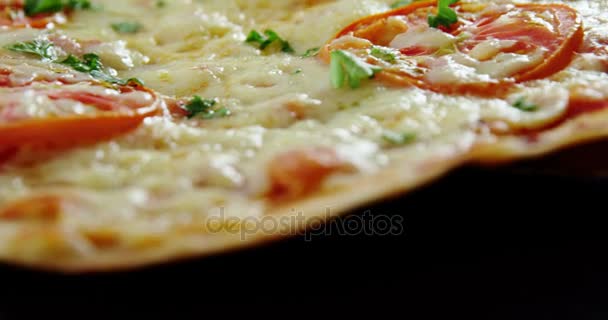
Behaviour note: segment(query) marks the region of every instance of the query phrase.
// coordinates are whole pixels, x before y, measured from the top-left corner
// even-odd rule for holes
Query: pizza
[[[442,0],[436,1],[352,0],[125,0],[3,0],[0,6],[0,261],[57,271],[108,271],[213,254],[299,233],[313,222],[324,221],[374,201],[406,193],[464,164],[490,165],[539,156],[573,145],[608,137],[608,1],[528,1]]]

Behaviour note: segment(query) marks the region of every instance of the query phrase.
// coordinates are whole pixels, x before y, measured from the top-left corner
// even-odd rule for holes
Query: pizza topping
[[[66,19],[65,15],[61,12],[46,14],[38,14],[34,16],[30,16],[26,15],[23,9],[23,6],[18,4],[8,5],[4,5],[0,4],[0,8],[3,12],[0,16],[0,26],[19,28],[24,28],[28,27],[42,29],[47,28],[51,28],[56,24],[64,23]]]
[[[41,29],[54,27],[55,24],[61,24],[66,22],[66,17],[64,13],[68,13],[74,10],[90,9],[92,6],[89,0],[26,0],[24,1],[11,1],[0,4],[0,10],[5,11],[0,17],[0,26],[8,26],[18,28],[23,28],[28,27]]]
[[[91,4],[89,0],[25,0],[24,9],[26,15],[30,16],[34,16],[40,14],[51,13],[55,13],[64,10],[76,10],[89,9],[91,8]]]
[[[580,115],[598,111],[608,109],[608,98],[604,99],[594,99],[586,97],[573,97],[570,102],[567,116],[564,118],[568,119],[573,118]]]
[[[110,73],[106,71],[98,55],[90,53],[84,55],[82,60],[72,55],[69,56],[64,60],[59,63],[72,67],[74,70],[90,74],[94,78],[101,81],[117,85],[136,85],[140,86],[144,84],[142,81],[136,78],[122,79],[118,78]]]
[[[119,90],[85,84],[46,87],[36,83],[30,87],[13,89],[7,92],[2,92],[2,103],[0,103],[0,149],[20,148],[30,146],[50,147],[60,149],[88,143],[96,143],[130,131],[138,127],[146,117],[155,116],[160,110],[161,103],[153,93],[144,88],[123,87]]]
[[[396,49],[407,55],[413,56],[433,53],[444,48],[451,48],[456,42],[457,38],[450,34],[434,28],[429,28],[423,24],[419,26],[410,28],[407,32],[399,34],[390,42],[389,47]],[[419,50],[420,52],[415,53],[415,50]]]
[[[533,136],[545,131],[556,127],[568,121],[580,116],[608,109],[608,90],[601,86],[593,84],[583,86],[577,85],[569,89],[569,92],[558,94],[562,96],[558,101],[553,96],[558,92],[551,90],[550,94],[545,95],[545,101],[536,102],[528,104],[527,99],[523,97],[517,100],[514,105],[520,103],[524,109],[519,109],[525,112],[529,112],[524,108],[530,108],[535,112],[547,112],[544,110],[552,108],[550,103],[564,105],[563,111],[556,113],[554,117],[548,118],[552,121],[547,121],[538,124],[536,128],[527,126],[523,133],[532,133]]]
[[[117,70],[129,70],[137,66],[143,65],[149,62],[150,58],[137,51],[128,48],[126,40],[119,40],[118,41],[108,42],[89,41],[82,44],[83,51],[79,53],[77,52],[72,54],[77,56],[81,56],[85,53],[93,53],[99,56],[101,61],[107,66]]]
[[[585,32],[585,39],[583,44],[579,51],[580,52],[573,63],[575,67],[580,70],[590,70],[595,71],[608,72],[608,25],[601,23],[601,24]]]
[[[545,80],[523,83],[522,74],[551,75],[543,65],[558,65],[568,60],[559,38],[551,12],[559,11],[565,24],[572,22],[566,9],[541,4],[529,11],[501,0],[499,5],[464,1],[450,6],[432,3],[401,1],[394,6],[416,6],[416,10],[373,19],[332,41],[329,49],[319,52],[314,47],[302,56],[320,56],[331,66],[333,85],[359,90],[328,90],[327,67],[298,55],[264,54],[281,51],[287,38],[260,33],[261,41],[244,44],[243,28],[259,25],[282,29],[297,48],[311,48],[328,38],[338,22],[385,8],[391,1],[371,0],[354,5],[348,1],[264,1],[264,7],[244,1],[206,1],[167,2],[167,9],[155,9],[156,0],[135,0],[122,2],[106,2],[108,11],[78,16],[58,34],[35,30],[8,30],[2,44],[19,41],[0,63],[0,190],[0,253],[2,257],[75,268],[116,256],[109,264],[129,262],[119,259],[132,253],[154,254],[161,245],[171,249],[204,250],[209,242],[223,244],[223,235],[206,233],[202,225],[211,216],[222,213],[228,218],[258,217],[280,206],[290,208],[300,203],[342,196],[360,181],[374,181],[383,187],[410,189],[438,172],[466,161],[485,160],[470,150],[481,141],[500,147],[506,143],[521,149],[503,152],[509,156],[536,151],[521,133],[542,131],[569,117],[608,108],[606,95],[601,92],[608,82],[607,73],[581,71],[574,66]],[[162,31],[147,30],[124,41],[110,29],[110,22],[135,21]],[[142,76],[159,91],[173,98],[162,98],[139,84],[129,85],[115,79],[124,74]],[[71,199],[45,199],[50,191],[63,196],[71,190],[83,195],[90,206],[74,208]],[[151,64],[137,63],[130,49],[149,55]],[[583,118],[574,127],[595,136]],[[412,88],[373,86],[376,80]],[[555,143],[566,144],[553,132],[548,133]],[[586,53],[602,57],[602,48],[596,48]],[[206,121],[229,114],[234,109],[234,117]],[[366,199],[380,196],[374,187]],[[453,11],[457,16],[453,21],[444,9]],[[53,228],[42,237],[40,227]],[[302,9],[307,6],[322,4],[311,11]],[[281,37],[261,49],[266,40]],[[290,9],[285,12],[273,13],[277,7]],[[16,202],[25,195],[29,201]],[[601,121],[592,122],[596,130]]]
[[[199,96],[194,96],[189,102],[182,107],[187,113],[187,117],[191,119],[196,117],[204,119],[212,119],[225,117],[231,115],[231,111],[224,107],[217,109],[212,108],[217,104],[217,100],[207,99],[203,99]]]
[[[47,64],[42,62],[38,63],[33,63],[29,60],[15,59],[0,65],[0,87],[12,87],[12,88],[28,86],[35,82],[46,83],[51,83],[59,85],[64,84],[71,84],[84,81],[89,83],[91,80],[90,76],[73,71],[67,67],[62,65],[53,66],[53,69],[49,69]]]
[[[85,54],[82,60],[72,55],[70,55],[59,63],[69,66],[75,70],[86,73],[90,73],[94,71],[100,71],[102,66],[98,55],[92,54]]]
[[[509,94],[504,100],[500,99],[488,99],[488,102],[482,110],[482,119],[491,122],[501,122],[508,125],[504,132],[511,134],[521,131],[544,129],[548,124],[554,123],[564,116],[568,112],[568,108],[570,97],[570,91],[558,85],[549,85],[538,88],[529,88],[523,92],[519,91]],[[498,108],[494,105],[499,102],[504,103],[504,107]]]
[[[0,221],[17,221],[52,222],[58,219],[63,210],[63,198],[56,196],[47,195],[45,196],[32,197],[10,203],[2,208],[0,211]]]
[[[273,199],[280,200],[292,200],[315,191],[328,176],[338,171],[344,167],[344,162],[333,149],[320,147],[315,148],[292,151],[282,154],[273,159],[269,166],[269,173],[271,181],[271,189],[270,194]]]
[[[295,51],[291,46],[289,42],[281,38],[275,31],[269,29],[264,31],[264,35],[260,34],[257,30],[252,30],[249,34],[246,40],[247,43],[254,44],[258,46],[260,50],[265,50],[274,44],[277,44],[282,52],[289,53],[294,53]]]
[[[142,30],[143,29],[143,25],[137,22],[122,22],[118,23],[115,23],[111,25],[112,28],[115,32],[125,34],[133,34],[138,32]]]
[[[512,106],[515,108],[525,112],[531,112],[536,111],[539,109],[538,105],[530,103],[527,102],[525,97],[521,97],[514,102]]]
[[[318,55],[321,49],[320,47],[315,47],[307,50],[302,54],[302,57],[306,58],[310,57],[314,57]]]
[[[438,10],[437,15],[428,15],[428,23],[430,27],[435,28],[442,26],[446,28],[450,28],[454,24],[458,22],[458,17],[455,11],[450,8],[450,6],[458,2],[460,0],[438,0]]]
[[[573,67],[579,70],[595,71],[608,73],[608,47],[606,54],[584,53],[579,54],[575,59],[572,64]]]
[[[353,89],[360,87],[362,80],[371,79],[381,70],[381,68],[367,63],[351,53],[347,51],[340,50],[336,50],[331,53],[331,63],[330,72],[332,85],[336,88],[341,88],[348,82],[349,86]]]
[[[435,1],[415,2],[407,6],[385,13],[365,18],[352,24],[339,33],[337,37],[326,46],[321,57],[327,61],[333,51],[347,52],[363,61],[384,68],[377,75],[378,79],[402,86],[415,86],[444,93],[491,95],[495,96],[516,83],[548,77],[566,67],[571,61],[583,38],[582,24],[576,11],[565,5],[551,4],[513,4],[506,11],[491,5],[458,4],[455,0],[440,0],[437,11],[434,7]],[[396,55],[395,62],[387,66],[384,59],[378,59],[378,47],[385,47]],[[396,34],[395,21],[404,21],[403,30]],[[390,41],[383,40],[387,34],[393,36]]]
[[[594,84],[586,86],[576,86],[571,88],[570,97],[570,101],[566,118],[572,118],[582,114],[602,110],[608,108],[608,88],[599,84]]]
[[[93,78],[110,84],[123,86],[128,85],[142,86],[143,82],[137,78],[121,79],[115,76],[115,71],[105,67],[100,58],[97,54],[91,53],[84,54],[81,59],[71,54],[61,61],[58,57],[58,54],[53,43],[47,40],[35,40],[27,42],[19,42],[6,47],[12,51],[27,53],[35,55],[45,61],[56,62],[68,66],[77,71],[88,74]]]
[[[55,50],[53,43],[45,40],[32,40],[34,41],[20,42],[7,46],[6,48],[12,51],[25,53],[35,55],[42,59],[44,61],[53,61],[57,59],[57,53]]]
[[[39,85],[33,85],[29,88],[21,88],[2,93],[3,100],[0,104],[0,124],[8,124],[26,120],[41,119],[57,117],[68,117],[77,115],[82,116],[87,115],[94,116],[100,114],[100,111],[107,111],[125,113],[130,113],[134,110],[147,107],[155,103],[153,94],[143,91],[135,90],[121,93],[115,90],[102,87],[95,87],[88,85],[65,85],[60,88],[49,87],[45,88]]]
[[[415,141],[417,137],[417,135],[412,133],[400,133],[393,131],[387,131],[382,135],[383,140],[390,144],[390,145],[401,146],[409,144]]]
[[[372,56],[382,60],[391,64],[396,62],[397,53],[393,50],[383,47],[373,46],[370,52]]]

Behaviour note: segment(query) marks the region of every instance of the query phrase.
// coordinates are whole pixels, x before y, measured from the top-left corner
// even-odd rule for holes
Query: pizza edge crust
[[[411,175],[399,165],[392,165],[370,176],[363,176],[345,188],[320,192],[308,196],[273,208],[265,214],[275,218],[294,216],[284,212],[303,212],[306,223],[324,221],[339,217],[358,208],[389,198],[403,195],[426,184],[436,180],[450,171],[465,164],[494,165],[530,158],[536,158],[558,150],[596,140],[608,135],[608,109],[581,116],[542,133],[532,143],[528,138],[510,136],[498,137],[496,141],[476,143],[470,150],[456,151],[450,156],[434,162],[418,175]],[[164,245],[145,250],[118,250],[96,254],[90,256],[58,257],[33,261],[21,261],[5,257],[6,263],[37,270],[70,273],[83,273],[128,270],[142,267],[166,264],[186,260],[202,258],[216,254],[224,254],[268,243],[293,236],[299,232],[304,232],[305,228],[301,227],[296,230],[289,230],[289,235],[284,234],[285,230],[278,230],[274,233],[256,232],[243,240],[239,232],[177,236],[168,239]],[[329,206],[331,211],[327,212]]]

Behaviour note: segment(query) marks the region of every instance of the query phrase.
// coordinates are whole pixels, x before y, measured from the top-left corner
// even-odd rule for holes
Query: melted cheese
[[[405,33],[397,35],[390,44],[390,46],[397,49],[401,49],[409,47],[423,47],[437,50],[450,47],[458,40],[453,36],[438,29],[432,28],[425,25],[421,25],[410,29]]]
[[[62,36],[76,41],[85,52],[95,52],[123,78],[139,77],[150,87],[165,95],[177,98],[188,98],[193,95],[216,99],[233,112],[232,116],[218,119],[173,121],[163,117],[148,118],[137,131],[111,141],[62,153],[30,166],[9,166],[0,172],[0,206],[17,199],[53,191],[80,199],[67,209],[53,230],[65,236],[61,241],[23,242],[18,223],[0,223],[0,254],[34,260],[58,254],[92,255],[97,249],[85,234],[92,230],[110,232],[120,239],[120,246],[139,248],[158,236],[200,231],[209,216],[262,217],[269,207],[262,199],[271,184],[266,171],[270,161],[285,151],[308,147],[327,146],[337,151],[355,170],[331,176],[321,187],[327,189],[347,185],[354,179],[398,162],[414,175],[430,161],[436,161],[449,154],[463,153],[475,144],[480,125],[489,121],[503,121],[514,127],[539,128],[564,114],[570,87],[595,85],[599,88],[608,88],[608,75],[594,67],[581,71],[571,67],[551,79],[540,80],[523,87],[507,101],[463,96],[447,96],[414,88],[391,88],[371,80],[356,90],[331,88],[327,65],[316,59],[277,52],[264,52],[244,42],[250,30],[273,29],[292,44],[298,53],[321,46],[345,25],[363,16],[388,10],[393,0],[264,1],[226,0],[191,1],[185,0],[166,1],[166,7],[158,8],[153,0],[93,1],[103,5],[103,10],[76,12],[69,23],[54,30],[24,30],[0,33],[0,46],[39,37]],[[496,49],[509,44],[491,41],[480,45],[470,54],[482,61],[461,60],[439,66],[428,75],[438,82],[450,81],[453,77],[499,77],[513,73],[533,62],[511,54],[495,55]],[[37,76],[89,78],[56,65],[50,67],[29,56],[2,50],[0,63],[15,71],[16,82],[28,82]],[[50,103],[33,97],[27,89],[25,94],[16,94],[30,115],[49,112]],[[397,148],[383,140],[386,130],[402,133],[415,133],[418,139],[410,145]],[[140,33],[133,35],[118,34],[112,30],[111,23],[136,20],[145,27]],[[395,48],[421,43],[429,39],[428,31],[420,35],[404,34],[393,41]],[[539,112],[529,113],[513,108],[511,104],[522,96],[539,106]],[[601,6],[601,12],[608,12],[608,2],[575,2],[585,13],[585,6]],[[434,34],[432,45],[441,48],[455,39]],[[54,106],[85,112],[88,107],[58,103]],[[597,10],[588,10],[586,20],[590,20]]]

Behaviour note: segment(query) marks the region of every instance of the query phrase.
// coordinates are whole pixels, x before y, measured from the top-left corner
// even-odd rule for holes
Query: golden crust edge
[[[465,152],[457,153],[427,168],[428,170],[417,176],[406,176],[402,166],[392,165],[370,176],[363,176],[351,184],[352,187],[329,192],[314,194],[302,199],[272,209],[267,215],[279,218],[291,215],[284,213],[295,207],[297,212],[303,212],[307,221],[336,218],[367,204],[395,196],[403,195],[439,178],[453,169],[466,164],[495,165],[519,160],[539,157],[567,147],[600,139],[608,135],[608,109],[581,116],[540,134],[534,143],[525,137],[506,136],[497,138],[493,141],[481,141]],[[254,247],[289,237],[279,231],[271,234],[260,232],[250,235],[248,240],[243,240],[238,233],[207,234],[172,238],[167,245],[144,251],[123,250],[70,259],[58,259],[39,261],[20,261],[7,259],[6,263],[31,269],[75,274],[129,270],[153,265],[157,265],[198,258]],[[327,213],[327,203],[331,203],[331,212]]]

